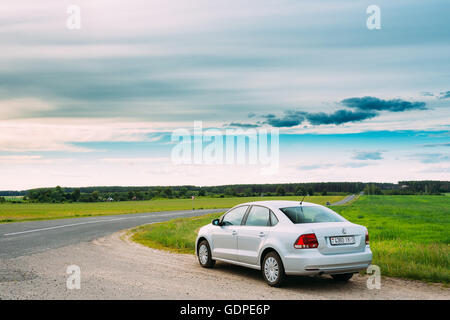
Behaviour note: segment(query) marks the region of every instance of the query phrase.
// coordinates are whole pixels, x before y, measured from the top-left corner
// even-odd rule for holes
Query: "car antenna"
[[[304,198],[305,200],[306,195],[307,194],[305,194],[302,199],[300,203],[300,205],[302,205]]]

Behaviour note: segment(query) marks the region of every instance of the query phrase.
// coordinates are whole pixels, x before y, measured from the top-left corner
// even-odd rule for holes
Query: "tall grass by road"
[[[450,251],[449,247],[450,227],[450,198],[443,196],[364,196],[348,205],[332,208],[352,222],[367,226],[370,234],[370,243],[374,256],[373,263],[380,266],[382,275],[444,283],[448,284],[450,280]],[[200,227],[209,223],[221,214],[213,214],[192,218],[176,219],[167,222],[143,226],[134,229],[133,240],[151,247],[182,253],[194,253],[196,234]]]
[[[199,228],[209,223],[214,219],[220,217],[223,213],[215,213],[197,217],[187,218],[180,218],[161,223],[146,225],[135,228],[131,230],[132,234],[132,240],[147,246],[150,247],[178,253],[185,253],[194,254],[195,246],[195,241],[197,236],[197,232]]]
[[[450,283],[450,198],[445,196],[415,196],[363,196],[351,206],[337,207],[336,211],[352,222],[367,226],[370,234],[370,243],[374,256],[373,263],[380,266],[383,275],[395,276],[428,281]]]
[[[193,201],[190,199],[160,199],[145,201],[102,202],[86,203],[58,203],[54,204],[42,203],[8,203],[0,204],[0,223],[40,220],[81,217],[149,212],[183,210],[188,210],[193,208],[198,209],[228,208],[240,203],[251,201],[280,199],[280,197],[245,197],[223,198],[198,197]],[[304,200],[321,204],[325,204],[327,201],[334,202],[339,201],[346,196],[311,196]],[[281,198],[285,200],[299,200],[300,197],[286,196]]]

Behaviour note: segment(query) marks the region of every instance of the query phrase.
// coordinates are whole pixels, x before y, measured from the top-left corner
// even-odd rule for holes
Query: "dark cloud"
[[[250,113],[249,112],[247,116],[249,117],[247,118],[252,118],[256,116],[256,113],[251,112]]]
[[[342,100],[340,103],[347,107],[357,109],[363,111],[383,111],[400,112],[410,110],[427,110],[425,102],[414,102],[406,101],[401,99],[397,99],[385,100],[374,97],[367,96],[360,98],[350,98]]]
[[[439,98],[440,99],[445,99],[450,98],[450,91],[445,91],[447,92],[441,92]]]
[[[376,112],[351,111],[347,110],[338,110],[333,113],[327,114],[322,112],[318,113],[310,113],[306,114],[306,117],[309,122],[314,125],[331,124],[335,124],[337,125],[350,122],[356,122],[375,117],[378,116]]]
[[[434,93],[426,91],[422,92],[421,91],[422,96],[434,96]]]
[[[261,126],[257,124],[240,123],[236,122],[235,122],[233,122],[227,125],[230,127],[234,127],[245,128],[256,128]]]
[[[310,113],[301,111],[289,110],[285,111],[283,117],[276,117],[273,113],[262,116],[267,119],[264,123],[268,124],[274,127],[293,127],[302,123],[306,120],[313,125],[327,125],[331,124],[338,125],[351,122],[358,122],[378,116],[380,111],[401,112],[411,110],[427,110],[425,102],[412,102],[400,99],[385,100],[374,97],[367,96],[360,98],[350,98],[342,100],[341,104],[347,107],[355,110],[340,109],[332,113],[317,112],[319,113]]]
[[[379,160],[383,159],[382,154],[380,151],[377,151],[373,152],[356,152],[354,156],[353,155],[353,159],[358,160]]]
[[[327,114],[323,112],[315,113],[310,113],[299,111],[293,111],[286,111],[282,117],[276,117],[272,114],[264,116],[267,120],[264,122],[274,127],[293,127],[298,125],[307,120],[313,125],[331,124],[335,124],[337,125],[350,122],[356,122],[377,116],[377,113],[373,112],[369,112],[345,110],[338,110],[331,114]]]
[[[264,116],[263,117],[267,119],[264,123],[266,123],[274,127],[293,127],[298,125],[302,123],[305,119],[305,117],[306,113],[298,111],[288,110],[289,111],[285,111],[284,117],[278,118],[273,114],[269,114]]]

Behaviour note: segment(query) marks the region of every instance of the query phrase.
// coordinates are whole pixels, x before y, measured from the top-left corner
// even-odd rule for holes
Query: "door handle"
[[[260,232],[259,235],[259,237],[264,237],[265,235],[265,233],[264,232]]]
[[[232,233],[232,235],[237,235],[237,231],[233,230]]]

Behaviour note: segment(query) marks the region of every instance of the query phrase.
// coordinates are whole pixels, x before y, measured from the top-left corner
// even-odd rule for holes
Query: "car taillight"
[[[369,234],[367,230],[366,229],[365,241],[366,245],[369,245]]]
[[[298,249],[315,248],[319,247],[318,246],[318,242],[315,234],[313,233],[309,234],[304,234],[300,236],[294,244],[294,247]]]

